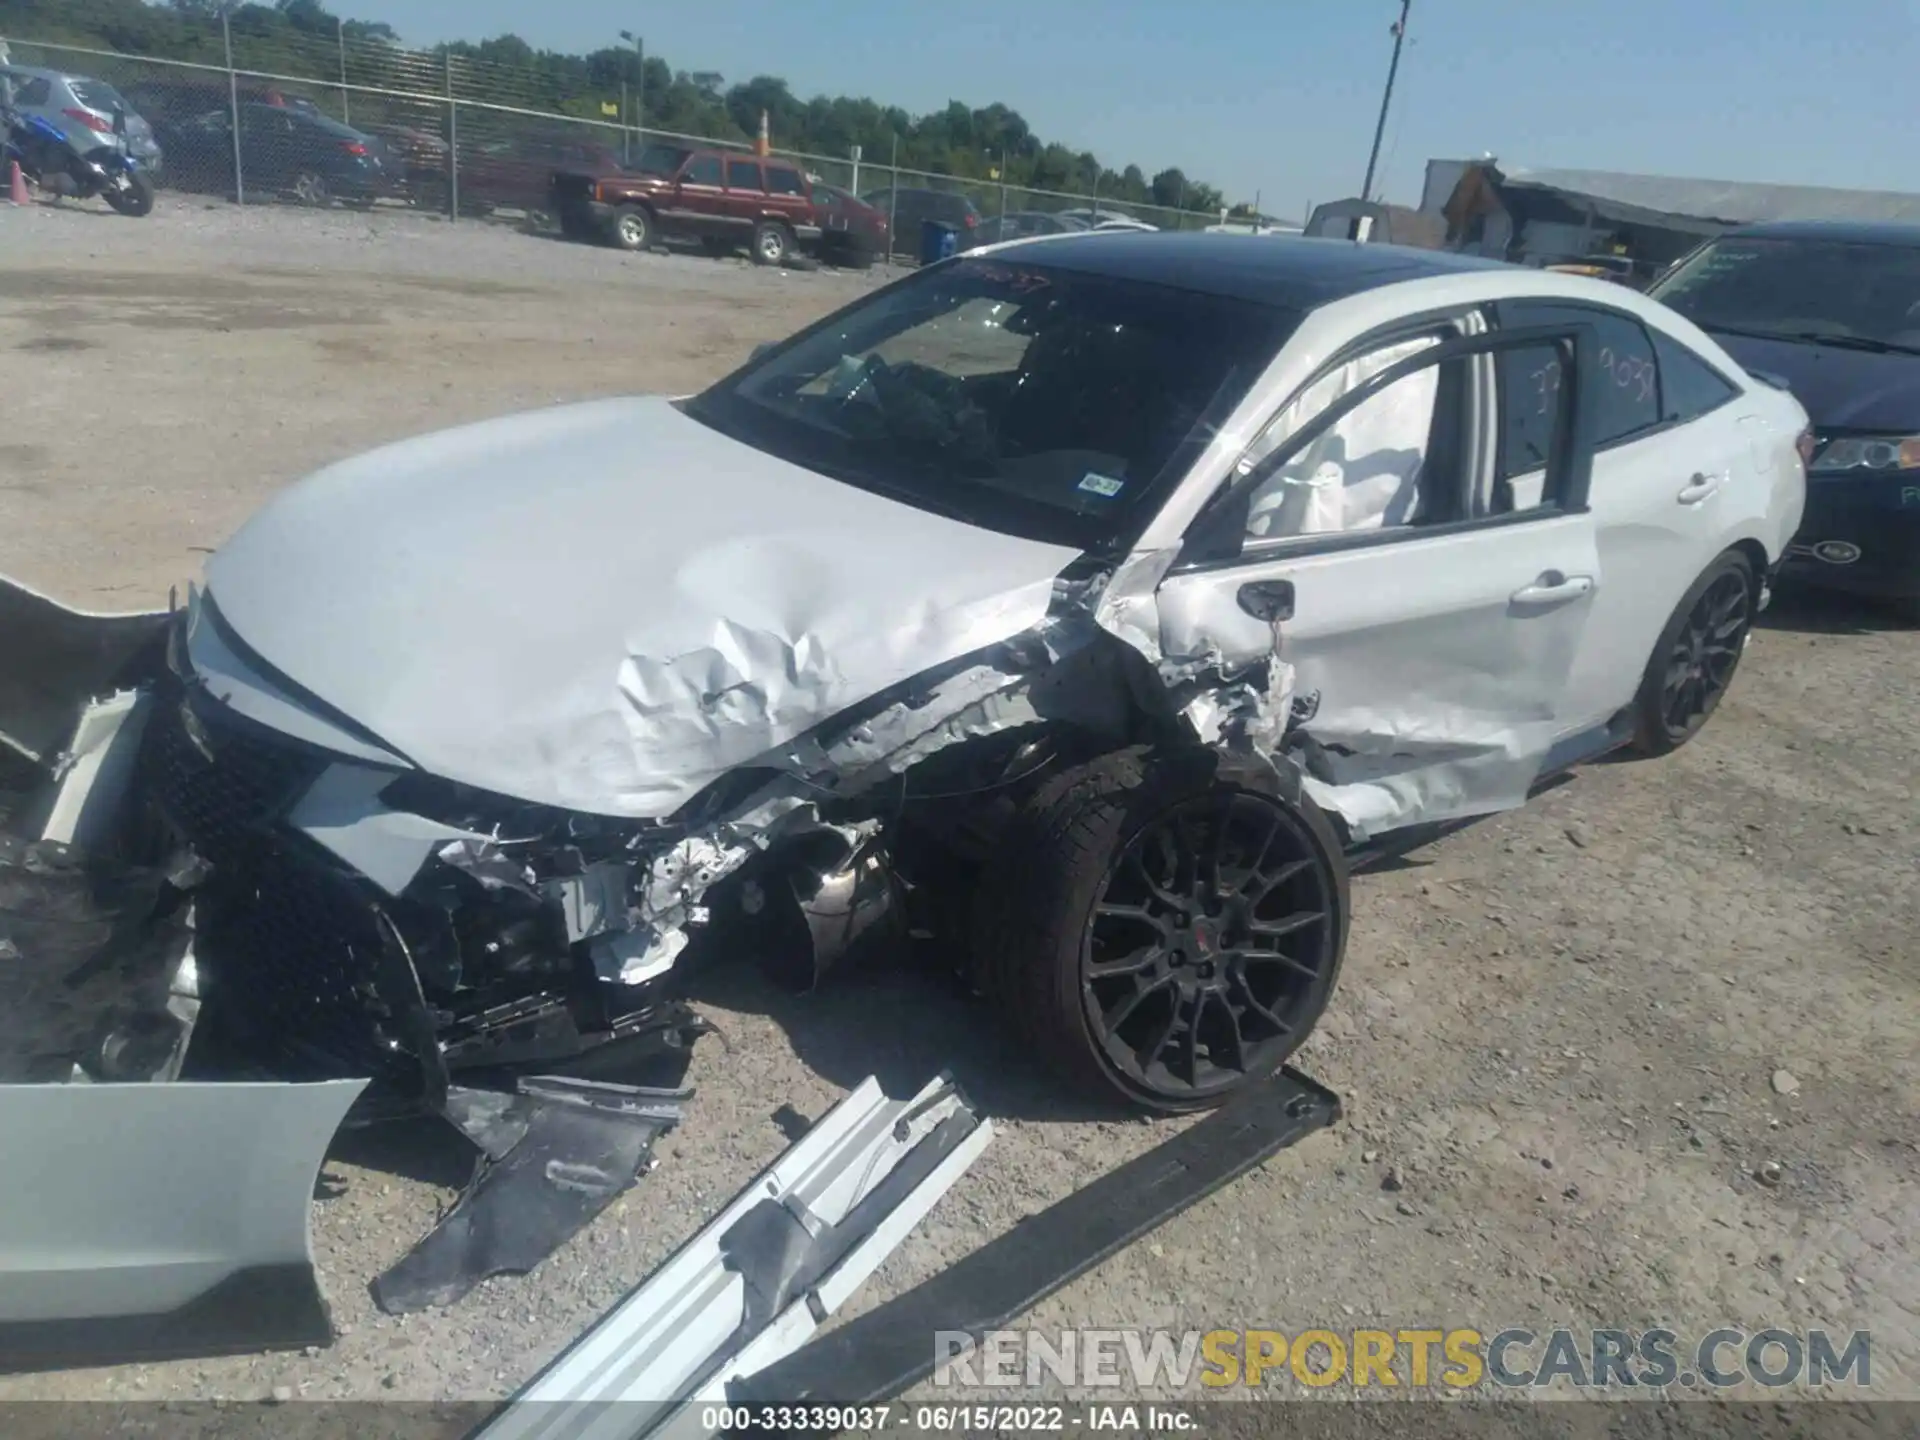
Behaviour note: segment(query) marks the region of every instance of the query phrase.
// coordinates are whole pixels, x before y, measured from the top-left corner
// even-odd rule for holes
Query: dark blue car
[[[1815,435],[1804,520],[1787,557],[1786,575],[1828,588],[1891,599],[1920,620],[1920,226],[1801,222],[1745,226],[1706,243],[1681,262],[1648,292],[1707,330],[1752,373],[1785,382],[1808,411]]]

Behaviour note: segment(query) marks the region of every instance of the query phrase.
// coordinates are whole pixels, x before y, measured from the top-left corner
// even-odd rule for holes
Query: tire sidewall
[[[1693,611],[1707,591],[1728,573],[1740,573],[1746,586],[1749,608],[1748,635],[1752,624],[1751,611],[1757,600],[1756,575],[1751,561],[1737,549],[1723,552],[1695,581],[1680,600],[1659,637],[1645,669],[1635,706],[1637,748],[1647,755],[1667,754],[1691,741],[1705,727],[1732,684],[1744,657],[1745,637],[1726,685],[1701,720],[1682,736],[1674,737],[1666,726],[1662,701],[1667,667],[1675,644]]]
[[[1263,765],[1259,772],[1221,775],[1214,752],[1193,748],[1138,757],[1138,783],[1128,788],[1100,818],[1096,847],[1101,860],[1054,879],[1061,882],[1057,902],[1064,914],[1058,951],[1045,957],[1060,1014],[1069,1017],[1089,1067],[1097,1070],[1116,1099],[1169,1114],[1212,1108],[1283,1065],[1311,1032],[1336,988],[1346,945],[1349,910],[1349,883],[1343,853],[1330,825],[1291,775]],[[1120,854],[1145,827],[1185,801],[1235,790],[1277,803],[1291,810],[1325,861],[1330,899],[1335,908],[1332,960],[1316,986],[1301,1039],[1270,1062],[1230,1087],[1185,1098],[1173,1098],[1141,1089],[1110,1062],[1087,1017],[1083,997],[1083,968],[1091,913]]]

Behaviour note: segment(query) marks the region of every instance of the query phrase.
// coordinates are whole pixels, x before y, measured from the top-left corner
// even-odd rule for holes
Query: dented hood
[[[657,398],[569,405],[398,443],[322,471],[278,496],[208,562],[208,593],[230,630],[268,666],[359,724],[427,772],[504,795],[612,816],[664,817],[711,780],[892,684],[1032,626],[1045,615],[1053,579],[1077,552],[980,529],[857,489],[730,440]]]

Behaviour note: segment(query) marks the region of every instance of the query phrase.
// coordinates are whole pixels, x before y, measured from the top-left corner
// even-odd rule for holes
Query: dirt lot
[[[1035,1326],[1178,1327],[1628,1326],[1871,1329],[1874,1392],[1920,1399],[1920,1044],[1915,755],[1920,755],[1920,634],[1853,607],[1780,604],[1755,639],[1734,693],[1701,740],[1669,761],[1597,765],[1523,812],[1491,820],[1355,882],[1356,917],[1340,995],[1300,1063],[1346,1098],[1348,1123],[1302,1144],[1041,1307]],[[81,605],[127,609],[159,602],[275,488],[323,462],[405,434],[556,400],[693,387],[873,281],[835,273],[786,274],[691,258],[629,257],[483,227],[165,205],[145,224],[94,213],[0,212],[0,569]],[[506,1394],[653,1266],[785,1144],[775,1109],[817,1114],[867,1072],[904,1087],[951,1066],[997,1119],[1000,1138],[863,1298],[892,1294],[1163,1136],[1163,1126],[1076,1115],[984,1014],[917,974],[871,975],[799,1000],[776,993],[745,971],[709,985],[700,1005],[726,1035],[701,1042],[691,1078],[700,1091],[654,1174],[533,1277],[492,1282],[451,1310],[394,1321],[373,1310],[365,1284],[429,1228],[465,1173],[466,1157],[429,1127],[341,1150],[313,1212],[317,1247],[343,1337],[323,1352],[0,1380],[0,1398],[266,1397],[472,1398]]]

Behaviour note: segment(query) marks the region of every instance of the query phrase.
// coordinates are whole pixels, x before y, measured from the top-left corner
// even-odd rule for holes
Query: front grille
[[[274,825],[326,766],[324,758],[241,719],[222,714],[214,701],[164,696],[153,729],[153,774],[157,803],[174,826],[205,859],[217,866],[240,865],[272,832]]]
[[[280,822],[327,763],[325,757],[221,711],[208,701],[181,701],[177,695],[163,696],[149,736],[154,797],[170,824],[213,868],[195,895],[195,947],[209,1013],[222,1037],[239,1045],[241,1057],[292,1081],[368,1076],[417,1085],[419,1065],[387,1042],[398,1029],[379,991],[383,947],[389,944],[379,893],[370,883],[343,870]]]

